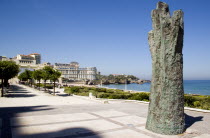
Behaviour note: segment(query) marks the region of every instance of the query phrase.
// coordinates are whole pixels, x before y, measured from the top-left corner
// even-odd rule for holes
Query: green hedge
[[[124,90],[112,89],[101,88],[87,87],[72,86],[70,87],[66,87],[64,91],[66,93],[70,95],[72,94],[84,96],[88,96],[90,92],[95,96],[98,98],[102,98],[115,99],[127,99],[136,100],[149,101],[149,93],[138,93],[132,94],[122,91]]]
[[[131,94],[133,95],[128,99],[132,100],[136,100],[145,101],[149,101],[149,97],[150,93],[142,92],[140,93]]]
[[[107,89],[105,88],[96,88],[95,91],[100,92],[106,92]]]
[[[84,96],[88,96],[90,92],[95,96],[98,98],[117,99],[121,99],[136,100],[145,101],[149,101],[149,97],[150,93],[146,92],[136,93],[132,93],[124,92],[123,90],[113,89],[100,88],[90,87],[84,87],[74,86],[70,87],[66,87],[64,91],[70,95],[72,94]],[[185,94],[184,96],[185,102],[185,106],[187,107],[198,108],[203,109],[210,110],[210,96],[205,96],[199,95],[201,96],[189,95]]]
[[[46,88],[51,89],[53,89],[53,85],[50,84],[46,84]],[[44,89],[44,84],[42,83],[40,83],[40,87],[43,87]],[[34,86],[39,87],[39,83],[35,83],[37,84],[34,84]]]
[[[39,83],[35,83],[34,86],[39,87]],[[40,87],[43,87],[44,86],[41,82],[40,85]]]
[[[185,100],[185,106],[194,108],[198,108],[203,109],[210,110],[210,96],[196,96],[190,95],[186,95],[184,96]]]

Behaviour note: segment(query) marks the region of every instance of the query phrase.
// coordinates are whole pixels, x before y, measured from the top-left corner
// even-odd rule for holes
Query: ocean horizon
[[[210,80],[184,80],[184,93],[187,94],[195,94],[206,95],[210,95]],[[102,87],[104,87],[113,88],[125,90],[125,89],[128,90],[139,91],[150,92],[150,87],[151,83],[147,83],[141,84],[132,83],[130,84],[118,84],[102,85]]]

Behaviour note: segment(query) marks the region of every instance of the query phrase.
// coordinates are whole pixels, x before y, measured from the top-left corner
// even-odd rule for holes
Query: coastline
[[[129,89],[129,86],[132,85],[136,85],[142,87],[144,86],[142,85],[148,85],[147,88],[150,84],[151,83],[138,84],[134,83],[128,84],[127,83],[125,87],[125,84],[117,84],[101,85],[103,86],[99,85],[89,85],[83,84],[71,83],[67,85],[70,86],[77,86],[92,87],[99,88],[114,89],[123,90],[125,92],[135,93],[139,93],[143,92],[150,93],[150,88],[147,92],[147,90],[141,90]],[[209,94],[204,94],[193,92],[191,93],[187,92],[183,93],[186,95],[197,96],[210,96],[210,91],[209,89]],[[120,86],[120,88],[114,87],[108,87],[111,86]],[[192,80],[195,81],[200,81],[200,80]],[[191,80],[186,80],[189,81],[193,81]],[[210,80],[206,80],[206,81],[210,81]],[[127,89],[124,88],[127,87]],[[204,80],[201,80],[201,82],[202,81]]]
[[[210,96],[210,80],[184,80],[184,90],[185,94],[194,95],[206,95]],[[125,90],[125,87],[127,91],[128,90],[142,92],[150,92],[150,83],[139,84],[135,84],[131,83],[132,84],[126,84],[126,87],[125,84],[117,84],[103,85],[101,86],[108,88],[106,87],[111,88],[115,88],[123,90]]]
[[[150,92],[145,92],[133,91],[116,89],[100,87],[91,87],[93,86],[86,87],[83,85],[77,86],[79,85],[75,86],[72,85],[72,87],[66,87],[65,89],[65,93],[69,94],[67,95],[71,95],[88,96],[98,98],[109,99],[134,100],[150,102]],[[195,108],[199,109],[210,110],[210,96],[208,95],[200,95],[184,94],[185,107]]]

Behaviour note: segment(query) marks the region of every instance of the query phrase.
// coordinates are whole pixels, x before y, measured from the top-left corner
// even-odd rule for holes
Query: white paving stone
[[[128,129],[122,129],[124,130],[119,130],[106,133],[103,133],[96,136],[89,136],[84,138],[100,138],[98,137],[103,138],[153,138],[151,137],[141,133],[139,133],[135,131]]]
[[[185,132],[189,134],[194,134],[198,133],[198,131],[193,129],[188,128],[188,130],[187,128]]]
[[[109,108],[95,108],[95,105],[100,105],[97,102],[89,100],[71,96],[62,97],[54,96],[26,87],[25,91],[29,92],[29,97],[7,98],[3,96],[0,100],[1,102],[0,107],[18,107],[33,106],[33,110],[27,114],[26,112],[20,112],[15,115],[20,116],[24,116],[26,117],[16,117],[11,119],[11,125],[13,125],[11,128],[13,137],[35,137],[42,138],[55,137],[71,135],[75,135],[86,132],[99,132],[99,134],[94,137],[93,136],[90,138],[115,138],[119,137],[121,138],[125,137],[131,138],[137,136],[141,138],[148,137],[148,136],[144,134],[150,134],[158,137],[169,138],[185,137],[187,138],[191,137],[202,138],[210,137],[209,134],[202,134],[201,136],[200,130],[198,130],[199,134],[194,132],[196,131],[187,129],[186,133],[180,135],[174,136],[162,135],[151,132],[147,130],[143,127],[138,127],[138,124],[143,124],[139,122],[144,122],[144,118],[133,117],[131,116],[137,113],[133,110],[129,111],[126,108],[127,113],[123,113],[124,109],[123,110],[119,109],[123,112],[118,112],[117,104],[112,107],[112,104],[106,105],[107,107],[110,106]],[[41,112],[42,110],[54,108],[50,106],[61,106],[66,105],[71,108],[71,106],[79,107],[83,107],[88,106],[91,110],[89,111],[105,118],[111,119],[115,121],[119,122],[128,126],[134,126],[145,133],[139,133],[131,129],[134,128],[126,128],[111,122],[88,113],[81,114],[77,114],[77,112],[82,112],[82,110],[77,110],[73,111],[72,114],[62,114],[63,109],[59,111],[62,113],[60,115],[52,114],[55,112],[48,112],[52,115],[44,115],[40,116],[40,114],[48,114],[47,112]],[[203,118],[205,123],[200,124],[196,122],[197,125],[207,124],[209,115]],[[127,105],[127,103],[124,105],[128,108],[132,108],[133,104]],[[27,115],[33,115],[32,111],[39,116],[25,116]],[[137,109],[141,109],[140,111],[147,106],[135,108]],[[189,127],[195,129],[196,124]],[[204,133],[208,133],[208,128],[204,127],[206,129]],[[0,127],[0,136],[1,136],[2,131]],[[30,97],[30,94],[35,95]],[[66,113],[70,113],[72,112],[67,111]],[[0,119],[0,126],[2,122]],[[89,112],[86,110],[83,112],[85,112]]]
[[[155,135],[158,137],[167,138],[180,138],[181,135],[164,135],[155,133],[150,131],[144,128],[146,127],[144,126],[140,127],[136,127],[136,128],[145,132],[148,133]]]
[[[66,114],[50,115],[33,116],[21,117],[17,117],[10,119],[11,125],[12,126],[17,126],[32,125],[41,124],[56,123],[60,122],[75,121],[79,121],[91,119],[97,119],[98,117],[92,115],[87,113],[75,113],[73,114]]]
[[[13,138],[21,138],[28,137],[26,138],[35,137],[39,137],[39,138],[43,137],[47,138],[48,137],[55,137],[71,135],[77,135],[81,133],[88,132],[92,131],[93,132],[109,130],[120,128],[122,127],[120,126],[115,124],[104,120],[92,120],[90,121],[75,122],[67,123],[62,123],[50,125],[44,125],[34,126],[22,127],[12,128],[12,134]]]
[[[34,106],[51,105],[91,105],[95,104],[95,102],[90,100],[86,100],[78,98],[71,96],[61,97],[63,96],[54,96],[46,93],[42,91],[39,91],[29,87],[21,85],[17,85],[17,86],[22,87],[24,92],[28,92],[27,95],[30,95],[27,97],[23,97],[13,98],[2,97],[0,100],[0,107],[18,107],[27,105],[28,106]]]
[[[123,116],[128,115],[128,114],[121,112],[113,110],[109,110],[107,111],[101,111],[93,112],[93,113],[103,117],[110,117]]]
[[[131,116],[125,116],[121,117],[111,118],[110,119],[121,123],[125,125],[132,126],[140,125],[141,124],[145,124],[146,122],[146,118],[141,117],[133,115],[129,115]]]
[[[195,138],[210,138],[210,134],[202,134],[202,135],[194,137]]]

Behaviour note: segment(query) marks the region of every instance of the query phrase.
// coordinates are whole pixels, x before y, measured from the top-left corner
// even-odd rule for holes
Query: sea
[[[193,94],[206,95],[210,95],[210,80],[184,80],[184,93],[187,94]],[[118,89],[127,90],[139,91],[150,92],[150,87],[151,83],[147,83],[141,84],[131,83],[133,84],[114,84],[106,85],[102,85],[102,87],[110,88],[114,88]]]

